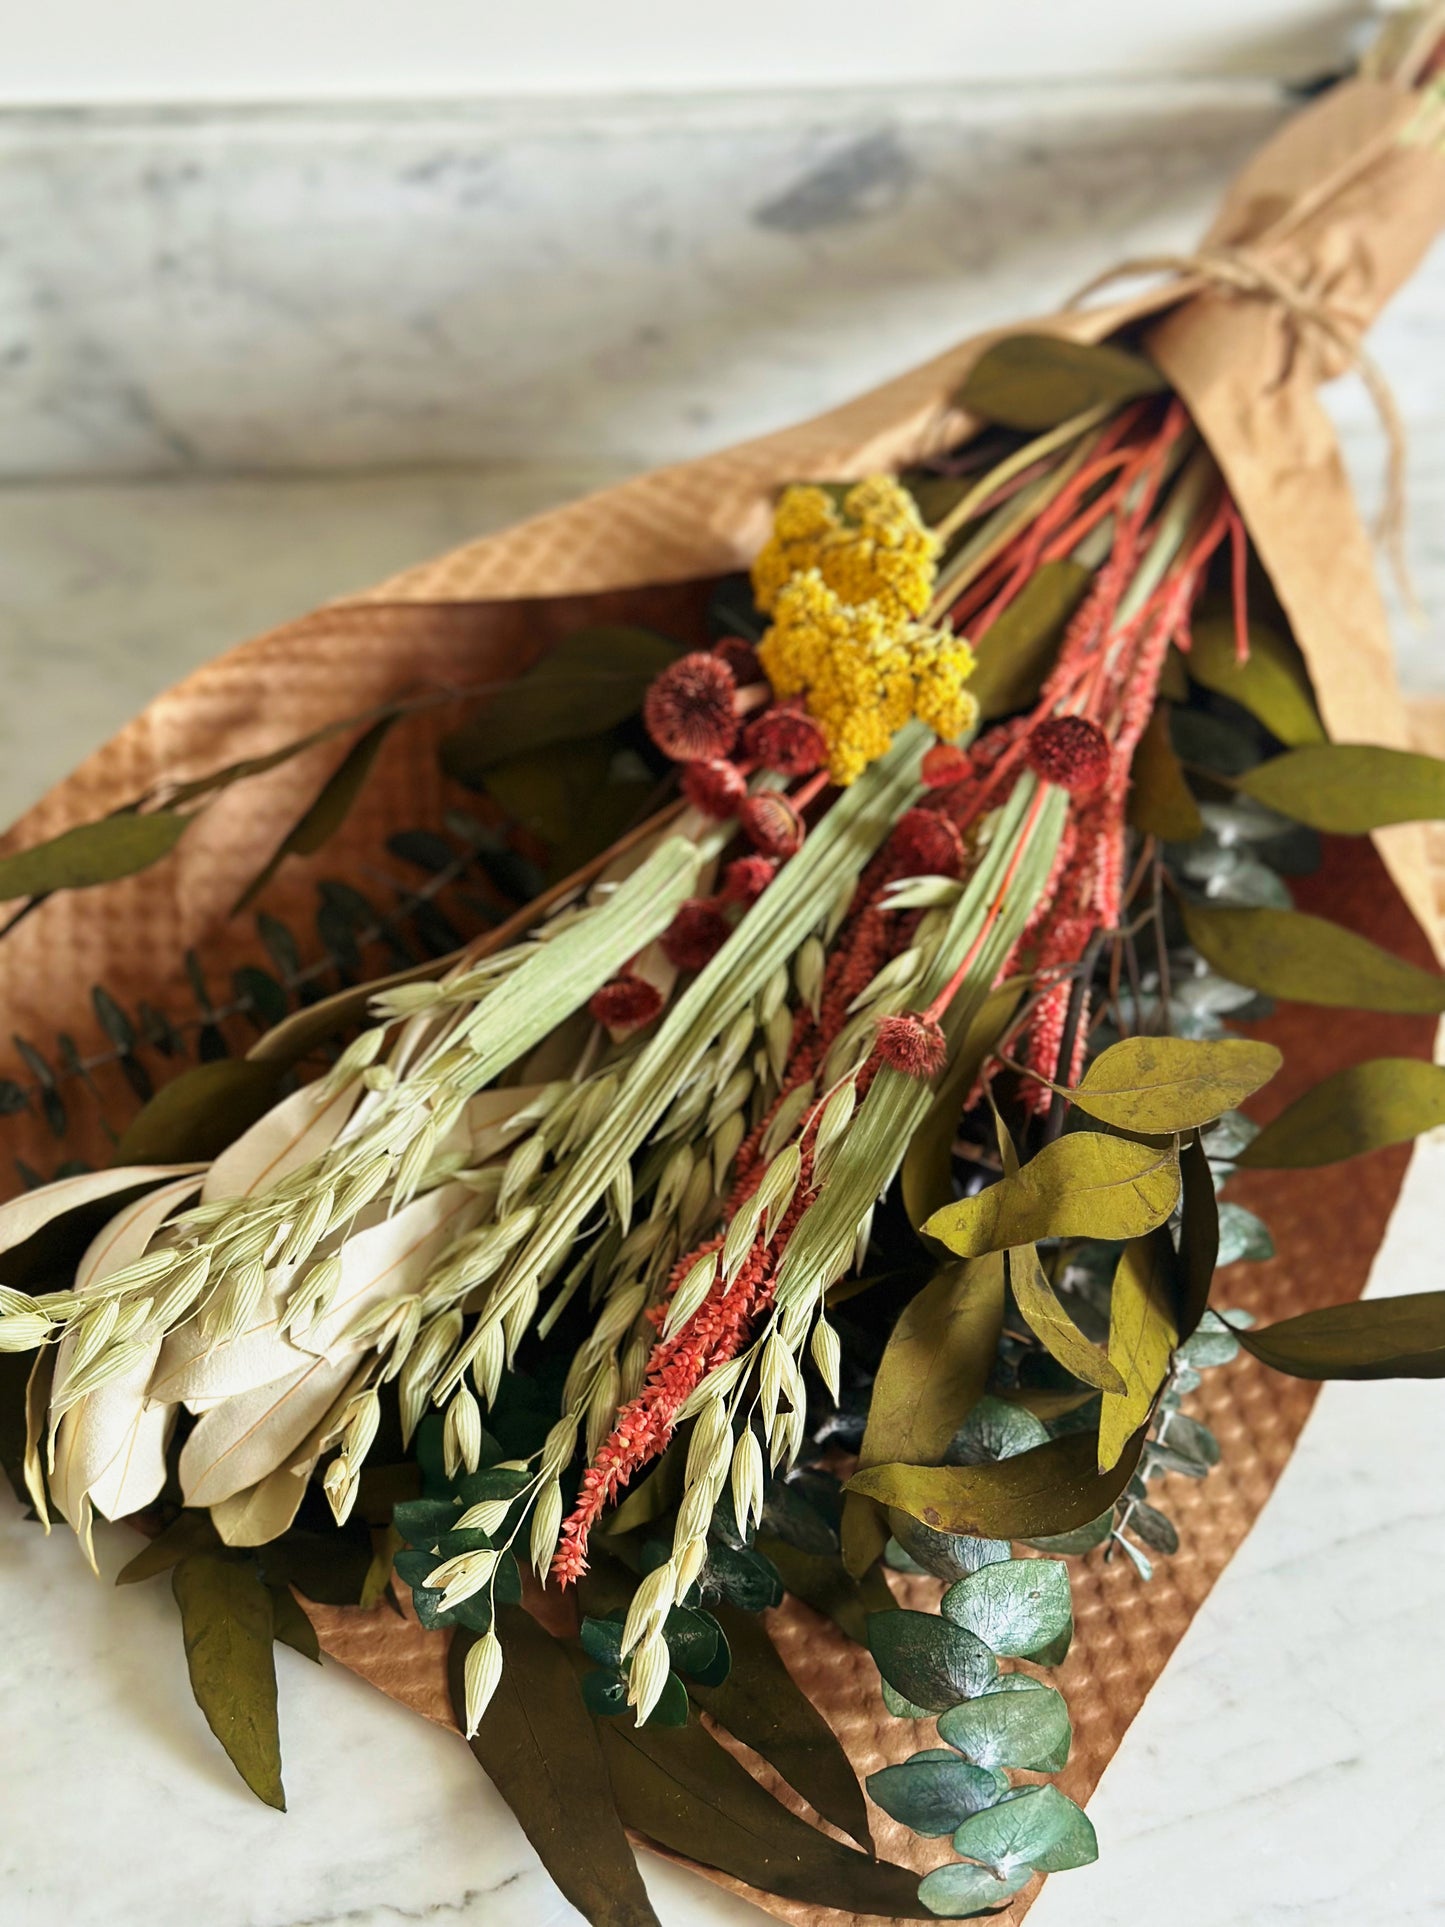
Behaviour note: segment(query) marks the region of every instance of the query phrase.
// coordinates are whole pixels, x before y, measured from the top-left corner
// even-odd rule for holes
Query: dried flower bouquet
[[[1440,1374],[1445,1295],[1311,1306],[1265,1325],[1217,1300],[1218,1268],[1268,1262],[1287,1192],[1218,1199],[1235,1177],[1374,1160],[1445,1119],[1445,1074],[1428,1060],[1445,981],[1406,918],[1395,950],[1298,905],[1368,876],[1375,899],[1430,915],[1422,852],[1404,826],[1445,817],[1445,764],[1397,741],[1357,529],[1330,462],[1317,457],[1312,327],[1339,349],[1334,313],[1275,254],[1324,259],[1370,215],[1366,317],[1445,211],[1437,21],[1402,30],[1272,165],[1292,185],[1262,211],[1243,191],[1183,283],[968,354],[925,432],[908,422],[812,480],[747,463],[746,574],[617,598],[539,658],[524,644],[502,673],[410,678],[410,615],[376,604],[372,632],[394,653],[391,689],[367,712],[215,769],[155,775],[125,805],[0,859],[11,945],[81,889],[158,889],[226,799],[352,739],[280,840],[258,850],[232,820],[224,844],[249,868],[235,914],[187,962],[198,1021],[104,985],[93,1006],[114,1049],[26,1043],[3,1108],[36,1135],[74,1139],[73,1092],[146,1098],[102,1168],[76,1160],[0,1208],[0,1413],[7,1471],[42,1522],[135,1518],[151,1536],[121,1576],[170,1573],[195,1693],[248,1786],[283,1804],[272,1642],[317,1650],[363,1613],[381,1646],[445,1648],[452,1710],[566,1895],[590,1921],[651,1921],[628,1832],[682,1852],[800,1918],[989,1913],[1098,1848],[1083,1808],[1051,1781],[1071,1759],[1070,1705],[1052,1681],[1075,1632],[1071,1577],[1187,1556],[1160,1482],[1204,1479],[1222,1456],[1191,1398],[1241,1351],[1298,1380]],[[408,731],[470,800],[412,828],[385,794],[390,855],[427,877],[380,911],[359,889],[365,862],[321,883],[317,961],[271,907],[258,920],[268,966],[237,920],[279,901],[293,857],[332,857]],[[770,1630],[809,1610],[875,1663],[883,1759],[865,1778],[789,1669]],[[1317,1082],[1273,1003],[1350,1013],[1332,1041],[1348,1054]],[[1287,327],[1292,375],[1276,391],[1237,336]],[[1381,743],[1330,740],[1352,691],[1382,717]],[[1260,420],[1297,488],[1261,488]],[[1378,833],[1396,883],[1334,839]],[[502,669],[486,616],[454,649]],[[235,996],[222,1006],[207,970],[225,957]]]

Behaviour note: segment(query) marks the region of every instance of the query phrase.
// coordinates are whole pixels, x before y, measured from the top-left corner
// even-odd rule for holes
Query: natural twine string
[[[1306,326],[1314,326],[1360,377],[1377,412],[1387,443],[1385,496],[1375,533],[1386,553],[1406,605],[1418,617],[1420,607],[1411,582],[1404,547],[1407,508],[1406,487],[1407,436],[1401,412],[1381,368],[1354,333],[1331,312],[1325,301],[1292,281],[1275,266],[1241,250],[1219,248],[1187,254],[1159,254],[1130,258],[1099,274],[1078,289],[1065,306],[1075,308],[1094,293],[1120,279],[1168,272],[1214,289],[1274,301],[1302,333]]]

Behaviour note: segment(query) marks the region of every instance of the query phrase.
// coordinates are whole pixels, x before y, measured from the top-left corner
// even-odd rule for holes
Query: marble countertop
[[[12,817],[163,685],[228,642],[472,534],[645,465],[820,407],[992,318],[1048,307],[1104,257],[1187,241],[1227,169],[1278,119],[1279,105],[1256,90],[1175,107],[1128,100],[832,103],[800,119],[784,105],[551,126],[523,149],[492,121],[215,123],[0,124],[8,250],[0,260],[0,363],[10,372],[0,468],[0,821]],[[1041,1926],[1324,1927],[1445,1918],[1445,1577],[1439,1388],[1412,1383],[1328,1387],[1270,1504],[1171,1662],[1092,1801],[1102,1861],[1049,1883],[1031,1918]],[[91,1579],[65,1536],[47,1540],[0,1506],[0,1593],[10,1611],[0,1664],[8,1743],[0,1752],[0,1920],[8,1926],[382,1927],[417,1920],[537,1927],[573,1920],[466,1750],[341,1672],[279,1652],[289,1815],[266,1812],[241,1791],[190,1701],[174,1612],[163,1584],[116,1591]],[[1427,623],[1397,629],[1408,684],[1445,693],[1445,397],[1438,374],[1445,263],[1438,252],[1371,339],[1411,423],[1412,557]],[[1445,1144],[1423,1143],[1371,1284],[1379,1292],[1432,1288]],[[741,1927],[761,1914],[651,1858],[647,1876],[665,1927]],[[1365,402],[1344,387],[1335,404],[1353,466],[1373,499],[1381,454]],[[457,257],[473,209],[497,272]],[[100,1537],[103,1579],[121,1563],[124,1538]]]

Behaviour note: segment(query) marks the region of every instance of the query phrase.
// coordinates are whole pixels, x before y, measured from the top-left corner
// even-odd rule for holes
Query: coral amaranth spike
[[[1100,786],[1109,771],[1110,753],[1107,737],[1096,724],[1081,716],[1065,716],[1044,720],[1028,736],[1026,755],[1029,764],[1039,776],[1077,795],[1087,794]]]
[[[943,1068],[947,1057],[947,1042],[941,1026],[929,1017],[913,1014],[884,1017],[878,1025],[875,1048],[883,1062],[911,1077],[925,1080],[933,1077]]]
[[[659,673],[647,690],[643,707],[644,723],[654,743],[667,755],[677,761],[723,758],[735,743],[738,725],[733,703],[737,685],[732,671],[721,658],[702,651],[685,655]]]

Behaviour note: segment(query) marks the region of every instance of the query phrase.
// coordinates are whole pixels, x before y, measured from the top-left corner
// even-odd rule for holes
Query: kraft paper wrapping
[[[992,335],[975,339],[820,418],[714,456],[651,474],[462,548],[230,651],[158,699],[15,826],[4,847],[26,847],[180,780],[281,745],[347,713],[422,687],[481,689],[518,673],[580,622],[626,617],[695,638],[710,579],[746,564],[764,536],[774,490],[795,477],[847,478],[913,461],[958,443],[973,425],[949,398]],[[1148,346],[1188,404],[1229,479],[1310,668],[1326,725],[1345,740],[1410,742],[1370,550],[1314,383],[1335,369],[1275,306],[1186,279],[1122,302],[1031,323],[1085,340],[1149,321]],[[340,752],[326,746],[220,797],[158,869],[101,891],[50,898],[0,944],[5,1027],[46,1043],[62,1030],[91,1036],[90,987],[181,1007],[179,959],[190,946],[219,971],[249,955],[249,935],[228,923],[228,906],[309,802]],[[1239,177],[1207,241],[1265,258],[1358,333],[1415,265],[1445,218],[1445,159],[1397,139],[1414,108],[1409,96],[1378,82],[1351,82],[1301,114]],[[1308,1413],[1315,1390],[1243,1361],[1208,1379],[1196,1407],[1222,1438],[1224,1462],[1206,1483],[1166,1495],[1185,1547],[1146,1588],[1123,1563],[1087,1562],[1077,1576],[1078,1639],[1061,1675],[1078,1734],[1064,1789],[1085,1799],[1199,1604],[1264,1504]],[[1240,1199],[1264,1203],[1281,1255],[1223,1280],[1221,1297],[1270,1319],[1361,1291],[1409,1158],[1403,1149],[1362,1161],[1348,1190],[1293,1173],[1237,1179]],[[1412,828],[1337,848],[1299,898],[1421,962],[1439,945],[1445,886],[1423,832]],[[807,1609],[791,1602],[773,1616],[773,1631],[794,1674],[834,1724],[861,1775],[930,1742],[883,1712],[871,1661]],[[391,829],[438,818],[443,802],[432,715],[394,730],[349,821],[321,858],[327,876],[355,875]],[[327,1650],[406,1705],[445,1723],[444,1642],[392,1616],[313,1608]],[[1287,1008],[1264,1031],[1287,1046],[1287,1071],[1260,1109],[1270,1112],[1340,1062],[1366,1054],[1430,1054],[1430,1020],[1363,1016],[1346,1025]],[[265,900],[283,918],[306,906],[317,866],[290,861]],[[876,1814],[879,1851],[926,1868],[945,1856]],[[30,1119],[5,1120],[6,1150],[39,1162],[55,1155]],[[840,1927],[854,1917],[751,1895],[797,1927]],[[1419,718],[1417,741],[1445,747],[1445,714]],[[103,1159],[105,1145],[80,1126],[69,1149]]]

